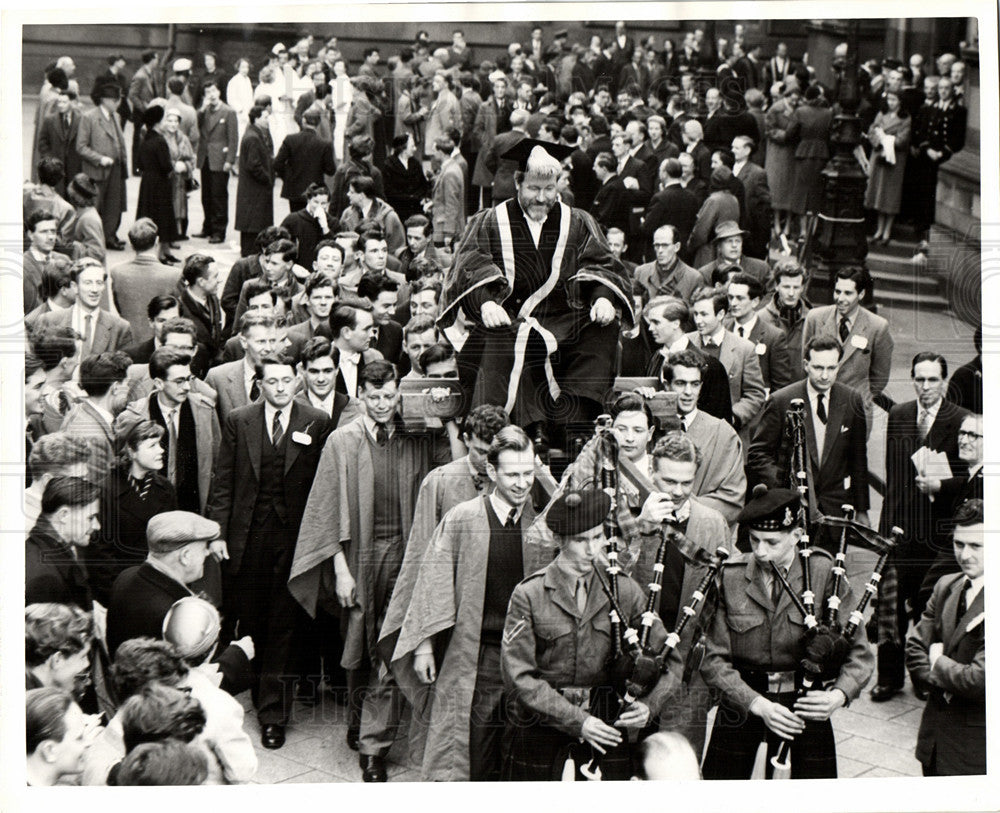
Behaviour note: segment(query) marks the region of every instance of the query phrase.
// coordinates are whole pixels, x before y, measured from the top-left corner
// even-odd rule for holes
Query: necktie
[[[281,412],[275,412],[272,424],[271,434],[272,440],[272,444],[276,447],[278,446],[283,436],[284,431],[281,422]]]
[[[771,594],[772,605],[777,608],[779,602],[783,591],[783,586],[777,574],[772,572]]]
[[[967,592],[971,586],[971,579],[965,578],[962,583],[961,593],[960,593],[955,622],[956,626],[958,625],[965,614],[967,610]]]
[[[385,425],[380,423],[376,428],[376,444],[383,448],[388,442],[388,434]]]
[[[846,317],[841,317],[839,327],[839,336],[842,343],[846,343],[850,331]]]
[[[478,494],[485,490],[486,486],[487,479],[479,474],[473,474],[473,481]]]
[[[741,338],[745,338],[744,331],[744,327],[742,326],[737,327],[738,334]]]
[[[582,615],[586,609],[587,599],[587,585],[585,577],[579,577],[576,582],[575,595],[576,605],[579,613]]]
[[[918,423],[919,432],[921,441],[925,441],[929,433],[931,426],[931,417],[929,411],[923,410]]]
[[[93,317],[90,313],[84,316],[84,327],[83,348],[82,356],[90,355],[92,346],[92,325]]]
[[[176,420],[177,414],[177,408],[175,407],[169,411],[166,417],[168,443],[167,458],[167,476],[170,481],[176,484],[177,434]]]
[[[827,410],[824,402],[825,398],[825,394],[821,393],[817,395],[817,416],[822,424],[826,424],[828,420]]]
[[[513,529],[517,527],[517,524],[515,516],[517,510],[512,508],[509,513],[507,520],[504,527],[507,529]]]
[[[252,403],[257,401],[260,396],[260,391],[259,378],[256,375],[252,378],[249,395],[249,401]]]

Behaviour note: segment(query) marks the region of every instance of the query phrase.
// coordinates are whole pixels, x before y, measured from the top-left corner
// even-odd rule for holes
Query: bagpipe
[[[629,617],[621,610],[617,577],[623,572],[619,564],[620,538],[617,516],[619,449],[609,416],[600,416],[597,421],[597,435],[601,443],[599,460],[600,482],[613,501],[604,525],[608,548],[606,578],[601,576],[599,568],[595,569],[595,576],[608,600],[611,623],[612,651],[609,657],[610,681],[618,701],[607,708],[605,722],[612,723],[632,704],[650,693],[662,675],[668,671],[670,656],[676,649],[689,622],[698,615],[699,607],[718,587],[718,575],[729,553],[728,547],[722,544],[713,556],[687,538],[674,522],[664,521],[661,525],[661,536],[652,570],[652,579],[648,585],[648,598],[637,629],[629,624]],[[651,645],[651,629],[656,621],[668,545],[674,545],[689,564],[706,567],[705,573],[682,612],[678,623],[658,649]],[[588,780],[600,780],[602,776],[600,765],[602,754],[593,752],[590,760],[579,772]],[[566,777],[576,772],[564,771]]]
[[[800,662],[797,697],[801,697],[810,691],[820,689],[837,678],[850,653],[855,635],[864,622],[864,613],[870,601],[877,593],[882,574],[892,550],[900,544],[904,531],[896,526],[892,528],[889,539],[854,521],[854,507],[844,504],[844,517],[822,516],[820,524],[841,529],[840,543],[832,573],[831,592],[822,621],[817,620],[808,567],[810,557],[799,550],[803,571],[803,592],[798,596],[778,567],[772,563],[774,578],[778,579],[806,623],[805,656]],[[840,618],[841,587],[846,579],[845,569],[848,532],[858,537],[860,546],[877,552],[879,556],[857,605],[842,627]],[[770,761],[773,768],[772,779],[788,779],[791,775],[791,740],[782,740],[775,755]],[[763,765],[758,763],[751,778],[763,778]]]

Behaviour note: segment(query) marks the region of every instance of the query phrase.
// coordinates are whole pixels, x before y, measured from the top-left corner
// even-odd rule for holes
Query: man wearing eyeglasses
[[[889,412],[886,442],[886,491],[879,525],[880,533],[887,535],[894,525],[904,529],[906,543],[893,554],[898,583],[897,601],[878,602],[880,632],[879,641],[877,682],[870,695],[876,703],[888,700],[902,689],[905,674],[903,644],[910,619],[919,620],[924,604],[918,600],[918,591],[936,552],[933,546],[938,519],[950,519],[934,492],[940,489],[940,481],[964,475],[968,465],[960,458],[958,431],[969,412],[944,399],[948,372],[946,358],[935,352],[920,352],[912,358],[911,373],[916,399],[896,405]],[[947,457],[943,466],[935,466],[929,457]]]

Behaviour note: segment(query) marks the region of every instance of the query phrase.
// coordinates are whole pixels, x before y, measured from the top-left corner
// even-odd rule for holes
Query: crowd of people
[[[388,750],[403,736],[423,780],[750,778],[760,757],[790,741],[793,778],[836,777],[832,715],[876,679],[870,698],[881,703],[902,691],[907,670],[925,709],[915,752],[927,775],[985,773],[982,332],[974,360],[953,371],[938,351],[919,351],[909,366],[915,398],[895,405],[887,395],[894,346],[892,324],[874,308],[872,278],[864,267],[841,267],[831,280],[833,305],[812,305],[804,295],[810,274],[788,247],[818,211],[838,94],[781,43],[769,55],[737,25],[731,39],[639,39],[622,23],[584,46],[540,27],[498,59],[476,62],[461,30],[437,48],[424,32],[383,65],[377,45],[352,67],[332,39],[275,46],[255,88],[247,58],[229,79],[211,52],[165,65],[149,50],[129,81],[116,54],[82,110],[72,61],[63,56],[47,72],[36,123],[36,179],[24,185],[27,764],[29,784],[219,784],[251,781],[258,761],[236,695],[249,690],[264,749],[281,749],[297,702],[344,704],[363,781],[386,782]],[[921,56],[861,66],[863,143],[858,150],[876,242],[889,242],[897,215],[925,231],[933,218],[937,167],[965,144],[964,65],[943,53],[928,76]],[[877,550],[895,535],[870,624],[846,621],[862,593],[844,580],[835,527],[848,504],[855,535]],[[870,435],[876,410],[889,410],[881,516],[869,515]],[[127,259],[112,263],[131,174],[141,176]],[[241,258],[220,271],[211,247],[228,241],[232,178]],[[200,187],[203,223],[191,236],[188,196]],[[842,605],[843,625],[816,625],[816,612]],[[799,668],[832,639],[821,675]],[[290,214],[275,218],[276,178]]]

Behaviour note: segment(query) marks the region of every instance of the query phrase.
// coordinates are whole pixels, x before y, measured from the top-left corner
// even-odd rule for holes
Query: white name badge
[[[868,340],[866,336],[856,335],[851,337],[851,342],[853,346],[861,350],[867,349],[868,345]]]
[[[764,355],[767,351],[767,346],[763,343],[757,343],[755,347],[756,354],[760,356]]]
[[[314,439],[307,433],[297,431],[292,433],[292,440],[297,443],[307,446],[311,445]]]

